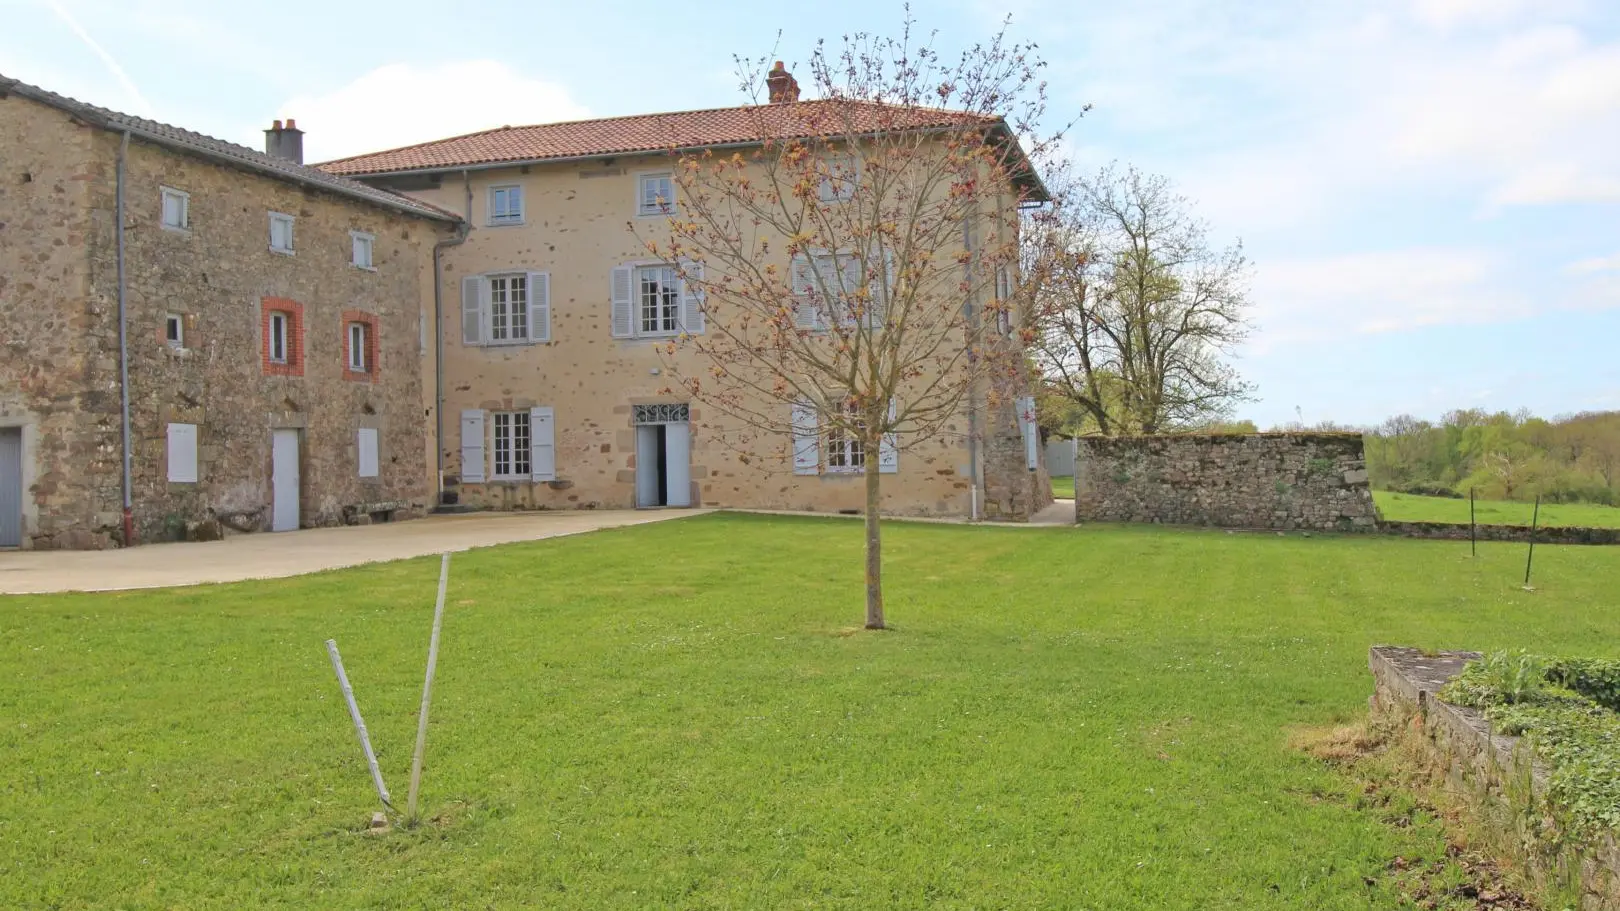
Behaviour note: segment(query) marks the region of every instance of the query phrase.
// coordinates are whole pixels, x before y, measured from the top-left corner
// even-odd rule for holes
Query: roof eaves
[[[90,124],[112,132],[127,132],[151,143],[286,182],[328,192],[424,218],[455,223],[461,220],[460,216],[438,207],[354,181],[344,176],[321,171],[322,178],[305,176],[287,168],[276,167],[239,154],[234,154],[143,127],[138,119],[69,98],[12,78],[0,76],[0,97],[12,94],[61,110]],[[357,184],[350,188],[346,183]]]

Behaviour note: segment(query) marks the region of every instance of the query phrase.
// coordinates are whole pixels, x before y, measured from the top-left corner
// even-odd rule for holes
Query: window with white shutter
[[[679,267],[670,263],[634,264],[613,269],[611,284],[612,334],[614,338],[661,338],[684,334],[698,334],[704,332],[703,295],[699,286],[703,273],[701,263],[685,262]],[[696,281],[690,283],[680,277],[683,269]]]
[[[896,432],[891,431],[884,434],[881,441],[879,459],[879,473],[898,473],[898,457],[897,436]],[[889,422],[893,423],[897,412],[896,403],[892,398],[889,403],[888,414]]]
[[[470,409],[462,411],[460,424],[461,462],[461,482],[466,483],[481,483],[485,481],[485,414],[482,410]]]
[[[516,272],[467,277],[462,280],[462,343],[467,346],[526,344],[551,341],[551,310],[549,300],[549,274],[544,272]]]
[[[548,406],[530,408],[529,415],[529,427],[531,446],[531,475],[533,481],[555,481],[557,476],[554,409]]]
[[[492,440],[492,480],[530,480],[532,470],[531,413],[526,411],[512,412],[493,412],[490,417],[493,425]]]
[[[633,297],[634,269],[628,266],[622,266],[612,269],[610,294],[611,298],[611,335],[615,338],[634,338],[635,310]]]
[[[169,423],[167,427],[168,480],[172,483],[196,483],[198,479],[198,425],[187,423]]]
[[[362,478],[376,478],[379,474],[379,431],[375,428],[359,428],[357,434],[358,476]]]
[[[794,473],[798,475],[814,475],[819,473],[820,463],[818,422],[816,410],[812,403],[798,402],[792,405],[791,419],[793,431],[793,443]]]

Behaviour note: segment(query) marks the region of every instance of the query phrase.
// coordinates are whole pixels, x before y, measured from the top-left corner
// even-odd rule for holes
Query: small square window
[[[494,225],[522,224],[524,219],[522,187],[516,185],[491,187],[489,205],[489,224]]]
[[[359,268],[370,270],[374,268],[373,253],[375,235],[354,230],[351,234],[352,244],[352,264]]]
[[[852,198],[858,184],[859,172],[859,162],[853,155],[831,155],[817,161],[817,170],[820,176],[818,195],[821,202],[843,202]]]
[[[183,348],[185,344],[184,333],[184,319],[181,314],[169,313],[165,315],[165,341],[171,348]]]
[[[669,173],[639,174],[638,183],[638,201],[637,214],[645,216],[667,215],[673,211],[674,197],[673,176]]]
[[[366,359],[367,343],[367,324],[360,322],[349,323],[348,330],[348,368],[351,372],[362,373],[367,372],[368,367]]]
[[[189,230],[189,194],[182,191],[166,187],[161,187],[161,223],[165,229],[184,231]]]
[[[269,360],[276,364],[288,364],[290,318],[287,313],[278,311],[270,314],[268,348]]]
[[[294,216],[272,212],[269,215],[270,237],[270,249],[275,252],[289,254],[294,253]]]

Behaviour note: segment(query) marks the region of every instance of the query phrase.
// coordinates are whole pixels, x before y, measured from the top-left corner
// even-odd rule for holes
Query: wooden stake
[[[355,699],[351,685],[346,675],[336,641],[329,638],[326,643],[330,658],[337,676],[378,794],[385,808],[392,810],[391,800],[372,747],[366,727]]]
[[[1475,504],[1475,489],[1470,487],[1469,494],[1470,516],[1470,528],[1471,556],[1477,557],[1477,530]]]
[[[1539,521],[1539,493],[1536,497],[1530,534],[1524,585],[1526,589],[1530,589],[1530,584],[1536,533]]]
[[[410,825],[417,821],[417,805],[427,731],[431,692],[436,666],[446,596],[450,554],[445,552],[442,556],[440,576],[430,642],[417,736],[408,795],[407,820]]]

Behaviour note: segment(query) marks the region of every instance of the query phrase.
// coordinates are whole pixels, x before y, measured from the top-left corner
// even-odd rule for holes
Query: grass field
[[[1055,498],[1070,499],[1074,499],[1074,478],[1071,476],[1052,476],[1053,493]]]
[[[1469,522],[1469,500],[1421,496],[1374,490],[1374,498],[1383,518],[1394,521],[1417,521],[1465,524]],[[1544,504],[1540,508],[1539,524],[1545,526],[1620,527],[1620,508],[1591,504]],[[1478,500],[1475,505],[1478,524],[1531,525],[1534,503],[1523,502]]]
[[[1620,638],[1620,564],[1605,547],[1538,549],[1536,593],[1520,590],[1521,546],[1482,544],[1477,561],[1455,544],[1374,537],[1285,537],[1126,527],[1011,529],[891,523],[885,539],[891,633],[860,632],[860,523],[841,520],[719,515],[456,555],[422,793],[432,823],[376,837],[360,833],[375,801],[322,641],[337,638],[391,786],[403,801],[438,560],[423,559],[286,580],[178,590],[0,599],[0,905],[6,908],[769,908],[1384,909],[1401,903],[1390,862],[1442,858],[1446,842],[1428,817],[1399,828],[1352,804],[1349,779],[1286,746],[1291,731],[1359,717],[1370,691],[1365,649],[1374,642],[1611,656]]]

